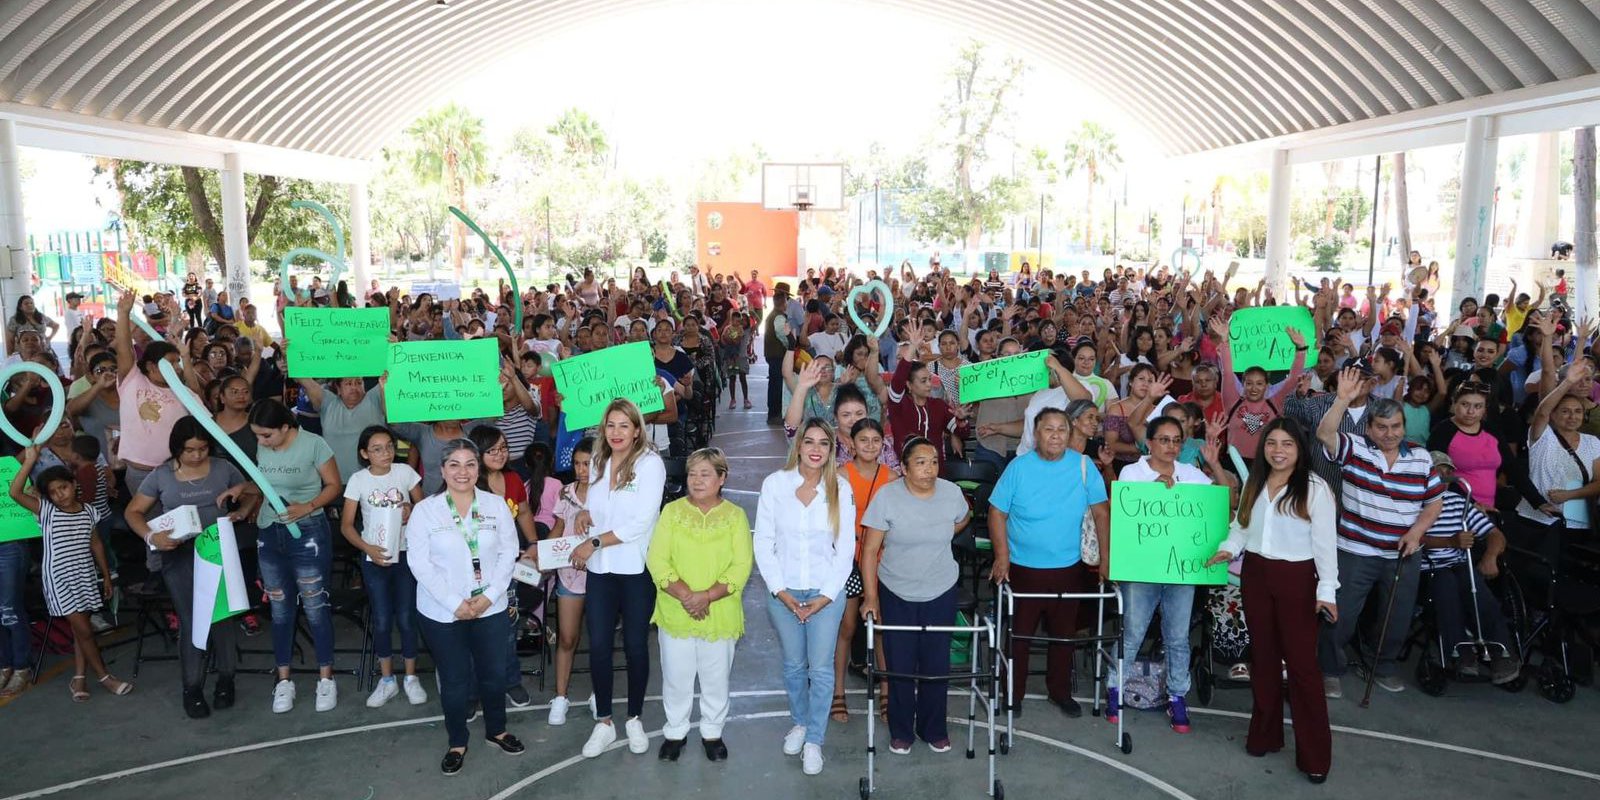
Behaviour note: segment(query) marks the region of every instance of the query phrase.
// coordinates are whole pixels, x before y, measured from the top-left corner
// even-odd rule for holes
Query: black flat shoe
[[[209,716],[210,710],[205,701],[202,688],[195,688],[183,690],[183,705],[186,715],[191,719],[202,719]]]
[[[213,707],[218,710],[224,710],[233,707],[235,703],[236,692],[233,678],[218,678],[214,689],[212,703]]]
[[[453,776],[459,772],[464,767],[465,751],[457,752],[453,750],[448,750],[441,762],[440,768],[442,773],[446,776]]]
[[[1080,718],[1083,712],[1080,703],[1069,697],[1060,700],[1054,699],[1050,700],[1064,715],[1070,718]]]
[[[486,737],[486,740],[491,744],[499,748],[503,752],[510,755],[519,755],[525,752],[525,746],[515,737],[508,733],[504,733],[498,738]]]
[[[728,750],[723,740],[719,739],[707,739],[702,742],[705,754],[707,759],[714,762],[728,759]]]
[[[665,739],[662,744],[658,752],[658,759],[664,761],[677,761],[679,758],[684,748],[686,740],[681,739],[677,740]]]
[[[1307,777],[1310,783],[1317,785],[1323,784],[1327,778],[1327,774],[1308,773]]]

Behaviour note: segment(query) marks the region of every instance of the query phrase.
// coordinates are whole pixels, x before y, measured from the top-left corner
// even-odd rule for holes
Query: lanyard
[[[475,498],[469,511],[469,520],[464,520],[457,512],[453,502],[447,502],[454,523],[461,534],[469,550],[475,587],[472,592],[472,596],[476,597],[484,592],[485,588],[482,584],[482,576],[481,563],[479,556],[479,531],[477,523],[479,518],[478,506]]]

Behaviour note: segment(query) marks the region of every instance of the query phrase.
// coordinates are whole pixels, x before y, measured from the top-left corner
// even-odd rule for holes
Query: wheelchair
[[[1420,652],[1415,669],[1415,678],[1421,691],[1430,696],[1442,696],[1452,681],[1465,684],[1491,683],[1488,674],[1470,678],[1450,669],[1451,662],[1469,648],[1482,660],[1498,649],[1502,653],[1512,654],[1506,644],[1486,640],[1478,604],[1477,582],[1468,574],[1474,640],[1450,641],[1440,630],[1432,590],[1433,575],[1440,570],[1470,571],[1474,569],[1472,560],[1421,573],[1412,628],[1402,653],[1403,660],[1414,647]],[[1528,682],[1525,670],[1514,679],[1498,685],[1500,689],[1512,693],[1520,692]]]
[[[1595,648],[1600,642],[1600,546],[1599,542],[1579,531],[1536,529],[1522,530],[1506,551],[1507,568],[1501,578],[1503,609],[1528,675],[1543,698],[1559,704],[1571,701],[1579,684],[1593,684]]]

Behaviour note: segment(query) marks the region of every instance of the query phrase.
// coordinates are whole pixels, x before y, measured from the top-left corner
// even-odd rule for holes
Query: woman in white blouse
[[[1245,749],[1256,758],[1283,748],[1283,689],[1276,677],[1281,665],[1287,666],[1289,703],[1294,718],[1297,767],[1314,783],[1323,783],[1331,764],[1331,735],[1321,673],[1317,662],[1318,614],[1331,624],[1337,621],[1336,503],[1326,483],[1310,471],[1310,455],[1303,429],[1294,418],[1278,417],[1263,429],[1257,454],[1242,491],[1236,522],[1208,566],[1230,561],[1243,550],[1244,558],[1240,582],[1246,622],[1251,640],[1253,710]]]
[[[754,534],[754,558],[769,594],[768,612],[780,639],[785,684],[793,725],[783,740],[785,755],[801,754],[803,771],[808,775],[820,774],[824,762],[822,751],[834,681],[834,649],[844,605],[842,595],[853,564],[855,549],[854,504],[849,482],[837,472],[835,431],[819,418],[803,422],[783,469],[766,477],[760,492]]]
[[[659,516],[666,476],[663,460],[647,442],[643,418],[634,403],[622,398],[611,401],[603,415],[602,434],[593,455],[587,508],[575,517],[572,532],[589,540],[573,550],[571,566],[586,571],[585,623],[590,645],[590,669],[598,720],[581,753],[590,759],[598,756],[618,737],[612,718],[614,633],[621,618],[627,676],[627,720],[624,726],[630,752],[643,755],[650,745],[640,718],[650,671],[648,635],[657,592],[645,565],[652,532]]]
[[[476,694],[482,702],[486,739],[508,754],[521,754],[525,747],[506,731],[504,665],[507,659],[507,589],[520,548],[515,523],[503,499],[476,488],[479,466],[479,451],[469,439],[457,439],[444,444],[440,466],[446,488],[416,504],[406,527],[409,565],[418,583],[417,606],[423,634],[435,663],[449,744],[440,769],[451,776],[462,769],[468,742],[468,706],[476,679]]]

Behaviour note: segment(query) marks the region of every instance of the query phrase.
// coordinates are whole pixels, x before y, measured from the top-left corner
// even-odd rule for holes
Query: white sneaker
[[[399,694],[399,687],[397,682],[392,676],[380,679],[366,701],[366,706],[370,708],[380,708]],[[320,685],[319,687],[319,702],[320,700]]]
[[[627,720],[624,727],[629,749],[633,754],[644,754],[649,748],[649,740],[641,721],[636,717]]]
[[[407,697],[409,703],[413,705],[421,705],[427,702],[427,695],[419,679],[414,675],[406,675],[403,680],[402,687]]]
[[[273,693],[272,711],[279,714],[289,712],[293,708],[296,696],[296,687],[289,679],[282,679],[276,683]]]
[[[1328,699],[1340,699],[1343,698],[1341,677],[1337,676],[1324,676],[1323,680],[1325,696]]]
[[[816,775],[821,773],[824,763],[824,759],[820,745],[808,743],[803,746],[802,760],[803,772],[807,775]]]
[[[316,687],[315,709],[318,713],[334,709],[337,704],[337,686],[333,679],[319,679]]]
[[[92,631],[97,634],[110,630],[115,626],[108,621],[102,612],[94,612],[90,618]]]
[[[552,726],[561,726],[565,724],[566,718],[570,703],[565,697],[559,696],[552,698],[549,707],[548,720],[548,724]]]
[[[805,741],[806,731],[805,727],[797,725],[791,728],[789,732],[784,736],[783,751],[785,755],[795,755],[800,754]]]
[[[582,755],[586,758],[596,758],[610,745],[615,741],[617,737],[614,725],[609,723],[602,722],[596,724],[589,738],[582,749]]]

